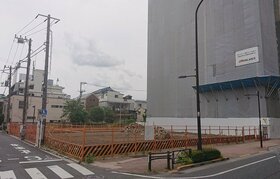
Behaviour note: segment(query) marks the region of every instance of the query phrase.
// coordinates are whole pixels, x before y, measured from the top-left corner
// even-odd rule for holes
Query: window
[[[63,108],[65,106],[59,105],[51,105],[51,108]]]
[[[30,89],[34,89],[34,85],[30,85],[29,88]]]
[[[115,98],[118,98],[118,95],[115,95]]]
[[[24,101],[19,101],[19,106],[18,107],[19,109],[23,109],[24,107]]]

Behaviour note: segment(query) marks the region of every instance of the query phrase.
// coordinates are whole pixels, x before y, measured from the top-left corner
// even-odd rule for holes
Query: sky
[[[14,38],[15,34],[25,36],[32,39],[32,51],[34,51],[44,43],[46,38],[46,25],[45,18],[40,16],[35,19],[37,14],[50,15],[55,18],[61,19],[57,24],[52,23],[52,43],[49,73],[49,78],[54,80],[54,83],[65,87],[64,92],[68,94],[73,98],[79,96],[80,82],[87,82],[87,85],[82,85],[87,94],[101,88],[109,86],[118,91],[126,95],[132,95],[134,99],[142,100],[146,100],[147,76],[147,32],[148,0],[38,0],[0,0],[1,4],[0,9],[1,28],[0,33],[0,71],[6,65],[10,65],[15,66],[18,61],[26,57],[28,49],[28,44],[19,44]],[[44,51],[32,58],[32,68],[40,69],[44,69]],[[7,79],[7,75],[2,72],[0,80],[3,82]],[[8,90],[1,86],[0,92],[7,94]],[[18,70],[17,74],[21,73],[25,73],[26,69],[23,68]],[[22,66],[27,66],[24,62]]]

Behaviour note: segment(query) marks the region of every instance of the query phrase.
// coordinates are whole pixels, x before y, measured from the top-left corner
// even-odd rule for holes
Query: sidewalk
[[[260,142],[258,141],[250,142],[239,144],[233,144],[213,145],[207,147],[212,147],[217,149],[221,151],[223,157],[232,159],[235,158],[239,158],[255,154],[262,152],[267,151],[272,147],[280,146],[280,139],[276,139],[278,140],[272,140],[264,141],[263,144],[263,148],[260,148]],[[148,162],[147,157],[132,158],[126,157],[128,158],[121,158],[106,160],[95,161],[92,165],[97,166],[102,168],[106,168],[114,171],[131,173],[140,174],[147,174],[148,172],[147,168],[148,164]],[[166,168],[167,164],[166,165],[166,160],[156,160],[152,162],[152,170],[154,173],[158,173],[169,172]]]

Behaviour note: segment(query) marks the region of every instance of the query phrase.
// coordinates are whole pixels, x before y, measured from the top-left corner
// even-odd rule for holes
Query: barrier
[[[82,160],[88,155],[92,155],[103,158],[108,156],[112,157],[116,155],[124,155],[141,153],[171,149],[180,148],[184,148],[197,145],[197,136],[191,128],[190,126],[180,130],[177,128],[171,126],[168,130],[154,126],[155,131],[153,140],[144,140],[144,129],[136,125],[133,129],[125,127],[115,126],[108,126],[98,127],[82,125],[78,126],[78,125],[73,126],[67,125],[48,124],[46,127],[45,145],[63,154]],[[202,141],[203,145],[206,145],[222,143],[235,143],[244,142],[247,140],[257,140],[256,127],[223,127],[216,128],[213,126],[204,128],[202,128],[204,132],[202,136]]]

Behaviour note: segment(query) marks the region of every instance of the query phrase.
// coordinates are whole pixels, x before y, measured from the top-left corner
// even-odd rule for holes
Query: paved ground
[[[97,177],[94,172],[86,167],[73,162],[64,160],[42,151],[19,140],[0,132],[0,179],[31,179],[45,179],[49,178],[53,179],[64,178],[90,178]]]
[[[207,147],[211,147],[219,149],[224,157],[227,157],[231,159],[246,157],[250,155],[255,155],[253,154],[261,153],[267,151],[271,148],[276,146],[280,146],[280,139],[278,140],[272,140],[264,141],[263,146],[263,148],[260,148],[260,142],[258,141],[250,142],[239,144],[216,145],[207,146]],[[147,167],[148,162],[147,157],[131,158],[125,157],[127,158],[121,158],[106,160],[101,160],[97,161],[93,164],[92,165],[109,169],[113,171],[120,172],[140,174],[151,174],[151,173],[148,172]],[[152,174],[169,172],[166,168],[166,160],[157,160],[152,162]]]

